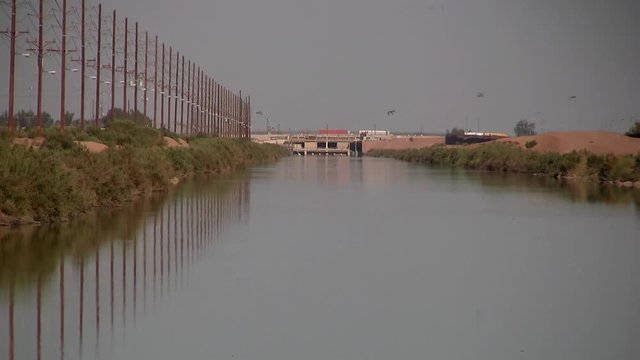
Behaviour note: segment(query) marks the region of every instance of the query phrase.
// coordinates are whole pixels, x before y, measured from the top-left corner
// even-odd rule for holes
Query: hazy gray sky
[[[227,86],[252,96],[254,110],[261,110],[285,131],[289,128],[313,129],[325,127],[359,129],[376,127],[407,131],[441,131],[455,126],[476,128],[478,121],[482,130],[512,132],[515,121],[526,118],[535,121],[541,130],[590,129],[611,128],[618,131],[628,128],[631,117],[640,118],[640,1],[631,0],[221,0],[115,0],[103,2],[103,8],[108,14],[114,8],[152,34],[194,59]],[[1,110],[6,108],[7,79],[6,52],[8,42],[5,38],[2,45]],[[47,95],[55,101],[59,85],[49,79]],[[254,115],[254,129],[264,129],[265,119]],[[20,101],[25,102],[29,91],[22,87]],[[386,117],[388,109],[398,110],[394,116]],[[1,16],[0,23],[3,29],[8,18]],[[486,93],[484,98],[475,97],[478,90]],[[31,65],[20,74],[34,72]],[[53,102],[51,112],[58,114]]]

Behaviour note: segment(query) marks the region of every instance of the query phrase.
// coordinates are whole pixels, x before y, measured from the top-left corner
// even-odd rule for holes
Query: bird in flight
[[[476,97],[481,98],[483,98],[485,96],[484,92],[477,92]]]
[[[256,114],[258,115],[262,115],[264,114],[260,111],[257,111]]]
[[[389,116],[395,114],[396,110],[391,110],[387,111],[387,116]]]
[[[574,96],[570,96],[569,99],[573,99],[573,100],[577,99],[577,96],[573,95]]]

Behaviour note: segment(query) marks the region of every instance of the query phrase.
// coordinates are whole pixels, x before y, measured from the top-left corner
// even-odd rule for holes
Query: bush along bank
[[[92,129],[86,132],[73,129],[61,133],[54,129],[46,131],[43,139],[33,139],[37,146],[16,145],[20,139],[9,139],[5,133],[0,134],[0,225],[7,225],[63,221],[98,206],[115,206],[141,195],[158,191],[165,191],[179,179],[202,173],[221,173],[257,164],[271,162],[288,153],[286,149],[273,145],[259,145],[247,140],[215,138],[199,136],[188,139],[188,146],[178,147],[166,147],[165,136],[177,137],[159,130],[144,127],[128,122],[116,122],[106,129]],[[106,150],[98,153],[90,153],[79,141],[92,141],[109,146]]]
[[[611,155],[597,155],[583,151],[575,151],[566,154],[562,154],[550,152],[542,153],[520,148],[509,143],[491,143],[478,146],[464,147],[433,146],[428,148],[408,150],[371,150],[367,156],[393,158],[410,162],[450,167],[502,172],[521,173],[550,176],[558,178],[579,178],[594,181],[640,187],[640,153],[636,155],[617,156]]]

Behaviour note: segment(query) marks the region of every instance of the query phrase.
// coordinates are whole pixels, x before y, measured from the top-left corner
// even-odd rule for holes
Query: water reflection
[[[602,203],[623,205],[633,203],[640,207],[640,191],[630,188],[625,188],[612,185],[580,180],[566,179],[560,180],[548,177],[540,176],[486,173],[473,173],[465,172],[467,178],[477,179],[482,186],[504,190],[505,189],[522,192],[532,192],[551,193],[555,196],[560,195],[564,198],[576,203]]]
[[[354,158],[338,156],[332,157],[318,156],[320,157],[297,157],[286,160],[286,166],[282,166],[283,171],[272,174],[280,180],[299,184],[312,183],[325,187],[345,187],[360,183],[367,188],[384,188],[396,183],[407,181],[413,176],[415,180],[426,183],[439,181],[451,185],[458,186],[462,189],[474,185],[481,186],[486,190],[534,193],[562,198],[577,203],[600,203],[624,205],[634,203],[640,210],[640,190],[580,180],[560,180],[545,176],[534,176],[522,174],[509,174],[450,169],[393,161],[377,158]],[[425,176],[416,177],[416,170],[420,170]]]
[[[249,181],[241,178],[214,181],[201,179],[180,186],[174,193],[141,200],[110,212],[102,212],[89,215],[70,224],[0,230],[0,318],[3,324],[0,328],[0,358],[16,359],[69,358],[95,357],[102,348],[124,338],[127,328],[133,325],[139,317],[153,312],[160,300],[183,287],[193,266],[208,253],[229,227],[244,221],[249,203]]]

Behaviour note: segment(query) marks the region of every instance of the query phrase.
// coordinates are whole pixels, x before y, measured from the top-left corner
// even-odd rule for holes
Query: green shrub
[[[246,140],[199,137],[192,139],[189,148],[165,148],[161,131],[125,122],[115,122],[105,129],[92,128],[86,131],[75,129],[61,133],[56,129],[46,129],[43,133],[45,139],[40,150],[12,144],[8,137],[0,135],[0,212],[16,221],[23,219],[32,219],[43,222],[49,222],[67,218],[96,206],[117,206],[139,194],[167,190],[173,177],[185,177],[200,172],[219,172],[261,162],[271,161],[287,153],[286,149],[273,145],[259,145]],[[74,142],[80,139],[95,139],[113,146],[101,153],[90,153]]]

